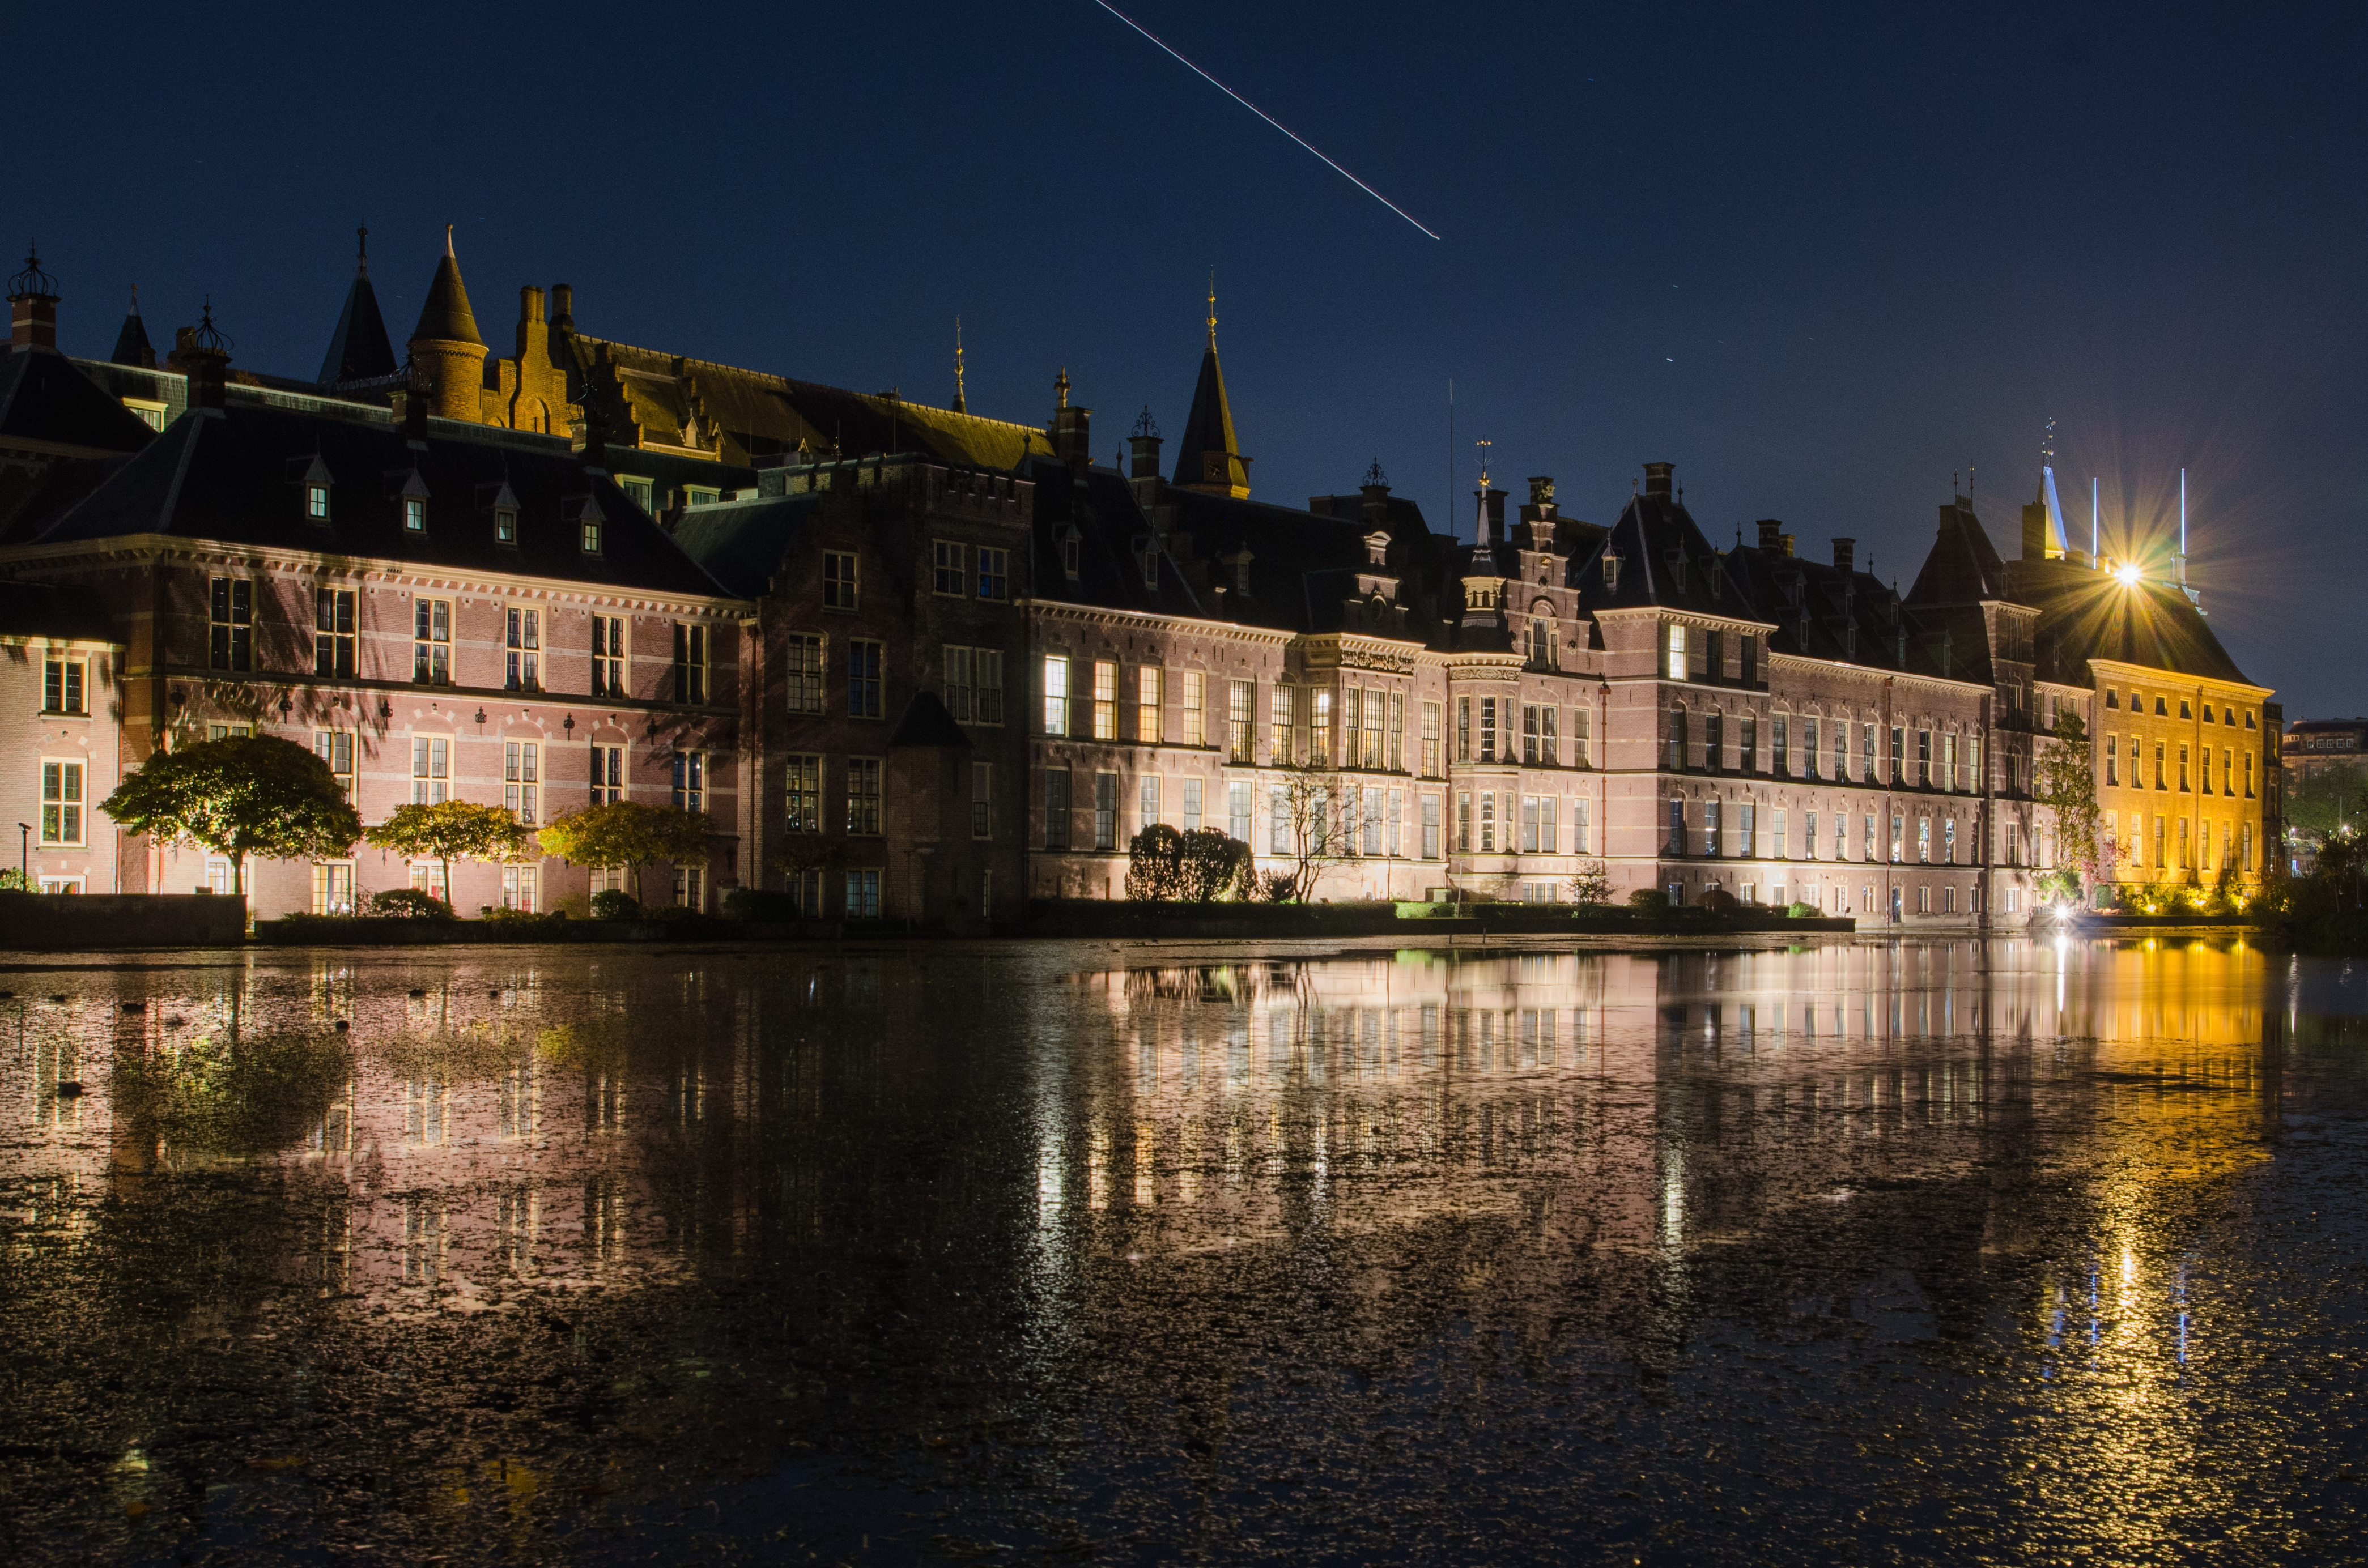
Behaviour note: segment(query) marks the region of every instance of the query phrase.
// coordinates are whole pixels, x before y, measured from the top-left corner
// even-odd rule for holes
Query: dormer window
[[[505,545],[515,545],[518,539],[518,513],[514,508],[503,507],[495,509],[494,516],[496,542]]]
[[[1621,558],[1617,553],[1607,551],[1601,558],[1601,575],[1606,592],[1616,592],[1617,588]]]
[[[581,524],[581,548],[584,554],[596,556],[601,552],[602,525],[598,520],[586,520]]]
[[[403,499],[404,527],[407,532],[425,532],[425,504],[423,498],[407,496]]]
[[[1061,536],[1059,542],[1060,558],[1064,576],[1071,581],[1076,581],[1079,574],[1079,551],[1080,534],[1072,527]]]
[[[310,483],[305,486],[305,515],[310,521],[326,522],[330,517],[329,487],[326,483]]]

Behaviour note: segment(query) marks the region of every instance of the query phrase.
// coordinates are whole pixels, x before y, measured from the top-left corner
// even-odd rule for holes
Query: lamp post
[[[20,891],[29,891],[28,862],[28,847],[30,825],[20,822]]]

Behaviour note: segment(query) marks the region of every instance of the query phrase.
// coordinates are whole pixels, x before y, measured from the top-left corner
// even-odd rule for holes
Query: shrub
[[[488,906],[484,909],[482,918],[492,923],[529,923],[545,921],[553,918],[550,914],[526,911],[508,906]]]
[[[1269,871],[1258,875],[1255,884],[1256,896],[1262,902],[1277,903],[1294,902],[1298,898],[1297,879],[1291,873],[1282,871]]]
[[[371,915],[379,916],[420,919],[450,920],[457,917],[449,903],[420,889],[398,888],[379,892],[370,899],[369,908]]]
[[[1611,901],[1611,886],[1606,864],[1600,858],[1581,862],[1577,874],[1569,880],[1568,886],[1572,902],[1585,907],[1600,907],[1609,905]]]
[[[1804,902],[1795,901],[1789,904],[1786,913],[1790,918],[1811,918],[1817,917],[1821,913],[1817,907]]]
[[[1671,909],[1671,903],[1665,890],[1648,887],[1636,889],[1630,892],[1627,902],[1630,908],[1645,915],[1664,915]]]
[[[1250,846],[1214,828],[1203,827],[1182,835],[1179,846],[1178,888],[1175,896],[1190,902],[1202,903],[1249,896],[1254,870],[1254,858]]]
[[[590,900],[590,911],[592,918],[606,920],[634,918],[640,912],[639,905],[631,895],[620,889],[609,889],[595,893]]]
[[[1156,822],[1133,835],[1129,845],[1129,865],[1124,881],[1125,896],[1132,901],[1167,901],[1178,898],[1182,878],[1181,861],[1182,835],[1174,828]]]
[[[1701,908],[1708,912],[1721,914],[1732,913],[1739,907],[1738,901],[1734,894],[1723,889],[1713,888],[1705,891],[1700,902]]]

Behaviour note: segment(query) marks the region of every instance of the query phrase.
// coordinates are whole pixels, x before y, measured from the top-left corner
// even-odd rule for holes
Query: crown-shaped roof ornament
[[[1147,404],[1145,404],[1132,428],[1131,435],[1136,437],[1161,438],[1161,433]]]
[[[1387,488],[1389,483],[1377,457],[1371,464],[1362,481],[1363,486]]]
[[[192,346],[200,350],[227,356],[234,347],[234,341],[221,332],[211,319],[210,294],[203,303],[200,322],[194,332]]]
[[[38,256],[37,241],[28,240],[28,250],[25,267],[10,278],[8,298],[43,298],[54,300],[58,293],[58,280],[41,267]]]

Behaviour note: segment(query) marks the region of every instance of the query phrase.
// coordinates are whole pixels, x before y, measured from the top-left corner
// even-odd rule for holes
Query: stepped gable
[[[484,439],[467,427],[434,425],[417,447],[392,424],[232,400],[223,409],[185,415],[76,504],[36,532],[11,542],[71,543],[151,534],[411,563],[443,569],[611,585],[625,592],[722,597],[724,591],[614,483],[557,444]],[[315,462],[330,476],[331,517],[324,526],[303,517],[302,487]],[[514,547],[495,543],[491,500],[506,484],[518,504],[518,540]],[[427,528],[416,534],[403,528],[400,492],[415,472],[427,492]],[[602,550],[595,556],[581,551],[579,527],[586,502],[597,506],[602,522]]]

